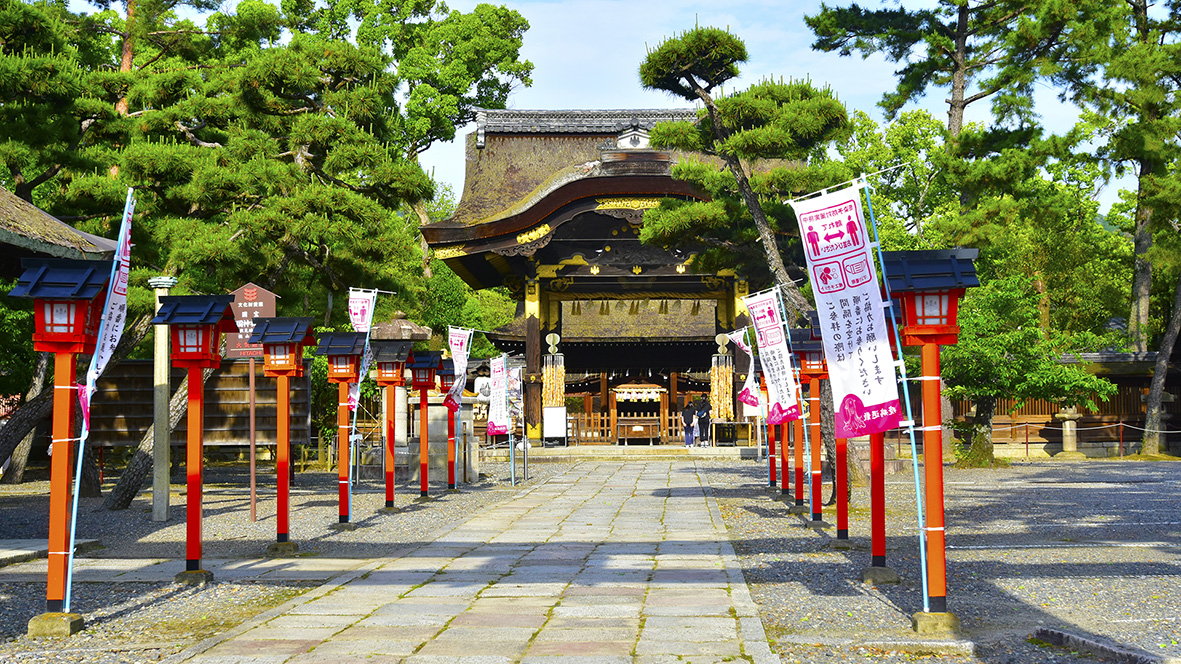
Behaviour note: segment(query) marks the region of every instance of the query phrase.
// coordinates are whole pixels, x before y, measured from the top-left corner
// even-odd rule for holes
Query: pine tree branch
[[[219,143],[202,141],[194,135],[193,131],[197,131],[205,127],[207,123],[203,120],[198,126],[190,128],[176,120],[175,125],[185,136],[189,143],[197,147],[206,148],[219,148],[224,147]]]

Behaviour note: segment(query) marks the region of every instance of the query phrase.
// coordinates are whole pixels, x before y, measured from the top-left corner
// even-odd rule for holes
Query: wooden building
[[[711,357],[719,352],[716,334],[734,329],[748,285],[744,276],[729,270],[702,273],[692,268],[694,253],[639,242],[644,212],[658,205],[661,198],[704,199],[704,195],[670,176],[672,166],[686,155],[649,148],[646,134],[656,122],[694,119],[692,110],[631,110],[575,111],[491,110],[479,112],[476,131],[467,137],[465,187],[456,212],[450,219],[423,227],[424,236],[433,251],[473,288],[505,287],[520,302],[515,322],[489,336],[502,350],[525,356],[524,389],[526,436],[534,440],[542,436],[543,354],[549,354],[551,334],[561,337],[553,350],[564,358],[566,396],[582,396],[582,425],[575,416],[575,438],[611,443],[620,438],[621,411],[630,435],[638,426],[648,439],[670,442],[680,438],[678,413],[687,398],[708,394]],[[663,408],[652,401],[620,401],[619,388],[639,382],[663,393]]]

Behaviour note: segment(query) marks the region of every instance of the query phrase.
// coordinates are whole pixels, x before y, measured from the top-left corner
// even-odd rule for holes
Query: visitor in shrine
[[[688,402],[682,411],[681,415],[684,427],[685,437],[685,443],[686,447],[692,447],[694,443],[694,432],[697,421],[697,410],[692,402]]]
[[[697,413],[697,424],[699,443],[701,447],[709,446],[710,442],[710,418],[711,404],[707,399],[700,403]]]

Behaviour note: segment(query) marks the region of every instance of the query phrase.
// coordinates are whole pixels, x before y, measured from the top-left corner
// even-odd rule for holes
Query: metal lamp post
[[[288,555],[297,551],[298,547],[289,537],[290,471],[290,379],[303,376],[303,350],[305,346],[313,346],[317,343],[311,332],[312,318],[276,318],[254,318],[254,327],[248,343],[262,344],[264,352],[264,375],[276,377],[277,385],[276,412],[276,473],[277,477],[276,540],[268,550],[268,555]]]
[[[883,252],[883,268],[891,294],[900,301],[905,324],[900,333],[903,346],[922,346],[923,440],[928,591],[926,604],[929,610],[920,614],[948,614],[947,603],[942,434],[940,396],[939,345],[957,344],[959,331],[956,319],[959,299],[963,296],[965,288],[980,285],[972,262],[979,253],[974,249]],[[949,613],[946,620],[955,620]],[[920,617],[916,614],[916,629]]]
[[[84,623],[80,614],[64,613],[69,551],[71,480],[73,449],[73,410],[76,399],[76,354],[94,352],[110,273],[110,262],[22,258],[23,273],[8,296],[34,298],[34,350],[54,353],[54,383],[50,482],[49,547],[45,613],[30,620],[30,631],[38,631],[39,635],[69,636],[82,629]]]
[[[187,439],[186,444],[186,569],[175,577],[177,582],[195,585],[211,582],[214,574],[201,568],[202,550],[202,530],[204,377],[203,370],[220,366],[220,334],[237,330],[231,305],[232,295],[187,296],[165,296],[160,298],[160,309],[152,323],[169,326],[172,343],[171,358],[173,366],[188,369]]]
[[[396,387],[405,386],[405,370],[412,343],[407,341],[371,340],[377,371],[377,385],[385,389],[385,506],[378,511],[395,512],[399,510],[395,504],[395,469],[394,446],[395,435]]]
[[[317,355],[326,355],[328,359],[328,381],[338,384],[338,492],[339,499],[338,522],[329,527],[340,530],[351,530],[356,527],[351,522],[351,496],[350,475],[352,443],[350,436],[349,399],[349,383],[360,382],[359,370],[362,356],[365,351],[365,333],[349,333],[329,333],[321,336],[317,349]]]

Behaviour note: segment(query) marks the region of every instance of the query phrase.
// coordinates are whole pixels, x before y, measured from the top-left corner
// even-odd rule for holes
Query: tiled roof
[[[979,250],[967,247],[947,250],[893,251],[883,252],[883,269],[892,293],[940,290],[959,288],[980,286],[973,261],[978,256]]]
[[[649,130],[658,122],[696,120],[697,112],[693,109],[620,109],[598,110],[521,110],[513,109],[497,110],[487,109],[477,112],[477,142],[481,141],[483,135],[490,133],[552,133],[575,134],[615,134],[634,128]]]

